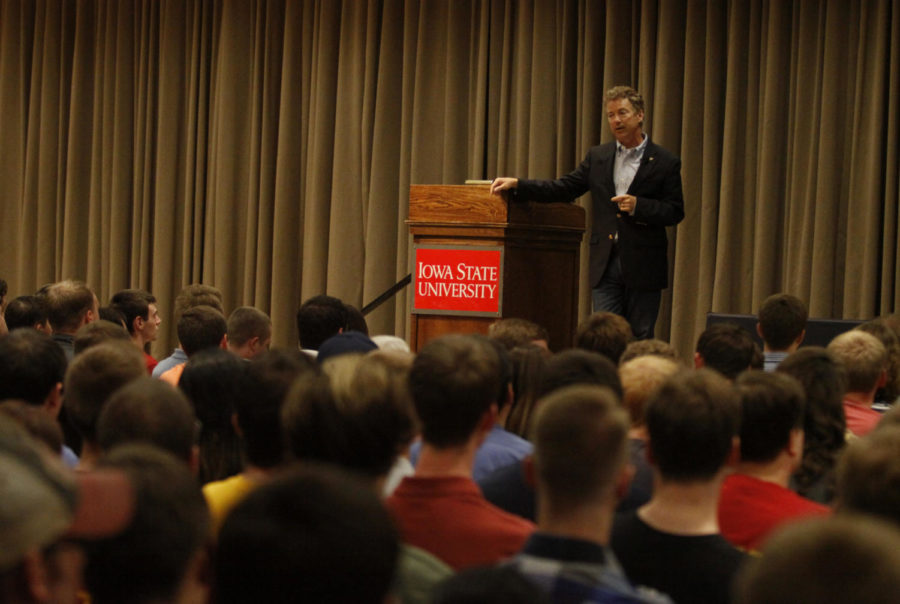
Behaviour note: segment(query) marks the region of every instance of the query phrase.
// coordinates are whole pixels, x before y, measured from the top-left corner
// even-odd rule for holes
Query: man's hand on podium
[[[498,177],[493,180],[491,184],[491,194],[500,195],[502,191],[510,190],[516,188],[518,184],[518,179],[510,177]]]

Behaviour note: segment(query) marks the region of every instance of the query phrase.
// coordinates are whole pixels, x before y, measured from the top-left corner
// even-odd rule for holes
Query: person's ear
[[[699,352],[694,352],[694,368],[697,369],[703,368],[705,365],[705,361],[703,357]]]
[[[533,455],[528,455],[521,461],[524,478],[527,485],[534,489],[536,485],[536,472]]]
[[[628,493],[636,471],[635,467],[631,463],[626,463],[622,468],[618,474],[615,481],[615,494],[617,500],[623,500]]]

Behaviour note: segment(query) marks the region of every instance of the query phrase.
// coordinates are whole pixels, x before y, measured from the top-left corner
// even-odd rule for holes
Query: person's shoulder
[[[661,160],[670,161],[681,161],[675,153],[656,143],[651,139],[647,141],[647,146],[645,150],[645,154]]]

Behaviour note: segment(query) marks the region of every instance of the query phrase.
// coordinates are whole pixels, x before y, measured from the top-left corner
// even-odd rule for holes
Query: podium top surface
[[[409,223],[474,224],[505,225],[510,224],[551,226],[583,231],[585,227],[585,209],[573,203],[508,202],[505,197],[490,194],[490,185],[410,185]]]

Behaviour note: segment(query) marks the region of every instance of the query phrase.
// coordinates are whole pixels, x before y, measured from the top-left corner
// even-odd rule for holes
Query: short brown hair
[[[620,366],[629,361],[641,356],[650,355],[667,358],[677,362],[680,361],[678,354],[674,347],[667,342],[654,338],[652,339],[638,340],[630,342],[626,347],[619,360]]]
[[[488,328],[488,337],[500,342],[510,351],[516,347],[528,345],[537,340],[548,340],[548,334],[545,328],[529,320],[518,318],[505,318],[491,324]]]
[[[198,283],[185,286],[176,298],[173,311],[174,321],[176,324],[185,311],[196,306],[204,305],[213,307],[224,315],[223,297],[221,292],[218,288],[208,285]]]
[[[616,474],[625,464],[628,454],[628,420],[614,393],[607,387],[576,385],[557,390],[543,401],[535,419],[534,438],[534,457],[540,493],[552,506],[564,509],[606,494],[614,487]]]
[[[604,311],[600,311],[591,315],[578,326],[575,341],[575,347],[582,349],[600,353],[617,365],[627,345],[634,338],[630,323],[621,315]]]
[[[140,351],[129,341],[109,341],[89,349],[77,356],[68,367],[65,377],[65,396],[64,403],[75,426],[86,440],[95,442],[97,421],[104,406],[111,395],[120,387],[147,374],[147,369]]]
[[[645,112],[645,107],[644,100],[641,94],[635,89],[629,86],[621,85],[617,85],[607,91],[605,95],[605,103],[620,99],[627,99],[631,104],[636,112]]]
[[[650,447],[656,468],[664,479],[682,483],[710,480],[723,468],[732,450],[734,439],[739,434],[740,414],[740,398],[732,383],[719,373],[708,369],[699,369],[675,374],[665,381],[649,400],[645,408],[645,415]]]
[[[63,332],[75,330],[79,327],[85,314],[93,309],[95,298],[93,291],[83,282],[72,280],[64,280],[47,286],[44,295],[47,305],[48,317],[54,332]]]
[[[837,476],[838,504],[841,509],[880,516],[900,526],[900,426],[888,426],[874,431],[862,438],[854,439],[846,448],[838,463]]]
[[[758,320],[763,339],[767,345],[776,350],[786,350],[793,342],[797,340],[806,328],[808,317],[807,305],[801,299],[789,294],[779,293],[768,297],[762,304],[758,313]]]

